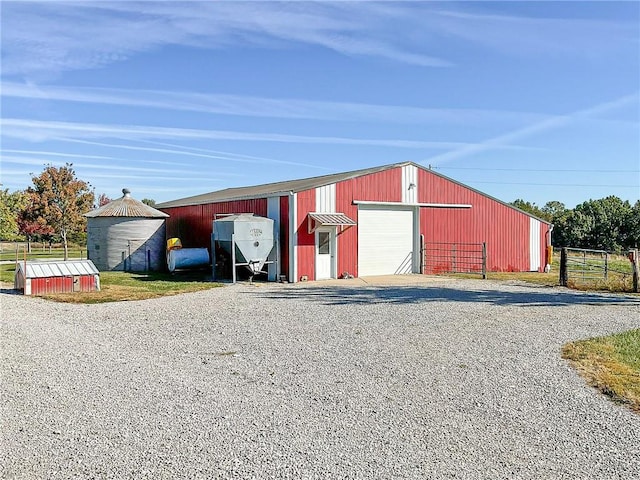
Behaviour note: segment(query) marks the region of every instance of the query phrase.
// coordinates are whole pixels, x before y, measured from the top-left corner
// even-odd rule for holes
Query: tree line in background
[[[64,249],[64,258],[68,260],[68,242],[86,244],[86,218],[84,214],[97,207],[108,204],[111,200],[104,194],[99,195],[97,206],[93,187],[88,183],[77,178],[72,165],[68,163],[61,167],[47,165],[39,175],[33,175],[31,180],[33,184],[22,191],[11,192],[7,189],[0,190],[0,239],[11,241],[27,241],[29,250],[32,241],[61,242]],[[155,205],[155,201],[148,199],[142,201],[151,206]]]
[[[102,193],[96,200],[93,187],[87,182],[77,179],[71,163],[61,167],[47,165],[39,175],[32,176],[33,185],[22,191],[9,192],[8,189],[0,190],[0,239],[11,241],[37,241],[62,242],[67,259],[67,246],[69,241],[82,244],[86,243],[86,219],[83,215],[95,208],[108,204],[112,200]],[[557,247],[564,246],[612,251],[620,251],[640,247],[640,200],[632,205],[613,195],[599,200],[588,200],[572,209],[567,209],[563,203],[552,200],[541,207],[521,199],[514,200],[511,205],[554,225],[552,236],[553,245]],[[142,202],[153,207],[156,201],[144,198]]]
[[[624,201],[616,196],[610,196],[601,199],[585,201],[572,209],[567,209],[563,203],[556,201],[550,201],[540,208],[535,204],[518,199],[510,204],[553,224],[552,241],[554,247],[571,247],[604,250],[612,252],[618,252],[640,247],[640,200],[632,204],[628,201]]]

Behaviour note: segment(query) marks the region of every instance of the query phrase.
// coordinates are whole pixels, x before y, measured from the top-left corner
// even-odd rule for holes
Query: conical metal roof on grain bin
[[[231,215],[214,220],[213,232],[215,238],[224,249],[231,253],[229,250],[232,246],[232,239],[235,244],[237,261],[249,263],[249,269],[255,272],[260,271],[274,246],[274,221],[269,218],[246,214]]]
[[[131,197],[130,191],[126,188],[122,190],[123,194],[121,198],[114,200],[99,208],[85,214],[87,218],[108,217],[130,217],[153,218],[167,218],[169,215]]]

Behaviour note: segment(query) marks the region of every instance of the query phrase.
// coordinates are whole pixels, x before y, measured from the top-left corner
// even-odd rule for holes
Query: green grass
[[[210,272],[196,271],[191,271],[172,274],[155,272],[149,273],[101,272],[100,276],[101,290],[96,292],[82,292],[46,295],[42,297],[56,301],[70,303],[85,303],[89,304],[121,301],[140,300],[205,290],[221,286],[221,284],[212,282]],[[7,282],[13,284],[15,265],[0,265],[0,281]]]
[[[626,405],[640,414],[640,328],[613,335],[574,342],[565,345],[562,350],[562,356],[569,361],[586,380],[590,384],[615,401]]]
[[[568,287],[585,291],[606,291],[616,293],[633,293],[632,274],[631,262],[625,256],[610,254],[609,259],[609,271],[607,280],[601,279],[588,279],[582,280],[576,273],[570,274]],[[546,286],[559,286],[559,270],[560,252],[555,252],[553,259],[552,269],[550,273],[528,272],[487,272],[487,279],[502,281],[514,280]],[[480,274],[464,273],[447,275],[458,278],[480,278]],[[590,261],[590,257],[586,256],[587,265],[600,265],[599,260]]]
[[[101,303],[119,301],[140,300],[205,290],[221,286],[221,284],[212,282],[210,272],[193,271],[195,272],[181,272],[173,274],[156,272],[148,273],[104,272],[100,273],[101,285],[101,292],[86,292],[49,295],[44,297],[53,300],[74,303]]]
[[[31,253],[27,253],[27,260],[43,260],[60,259],[64,258],[64,251],[61,245],[55,245],[50,251],[47,245],[44,249],[42,244],[32,243]],[[24,248],[21,243],[16,254],[16,244],[6,243],[2,243],[2,248],[0,251],[0,261],[16,261],[16,255],[20,261],[24,260]],[[75,245],[69,245],[68,250],[69,259],[75,259],[86,258],[87,252],[86,247]]]

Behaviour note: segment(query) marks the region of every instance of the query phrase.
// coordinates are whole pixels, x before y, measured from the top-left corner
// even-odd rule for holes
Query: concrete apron
[[[405,275],[394,275],[374,276],[362,277],[347,279],[333,279],[302,282],[293,283],[288,285],[300,287],[309,286],[317,287],[332,286],[380,286],[393,285],[398,286],[421,285],[437,282],[452,281],[455,279],[448,277],[431,275],[415,274],[407,274]]]

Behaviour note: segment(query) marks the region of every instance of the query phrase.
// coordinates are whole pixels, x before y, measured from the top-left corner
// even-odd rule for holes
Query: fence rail
[[[602,282],[608,282],[612,277],[623,280],[631,278],[633,283],[633,290],[638,292],[638,254],[637,250],[630,251],[628,257],[630,264],[618,261],[611,261],[611,255],[608,251],[565,247],[561,251],[559,279],[561,285],[566,286],[571,282],[577,284],[582,284]]]
[[[422,242],[421,254],[422,264],[422,273],[429,274],[456,273],[465,273],[480,274],[482,278],[486,278],[486,243],[456,243],[434,242]]]

